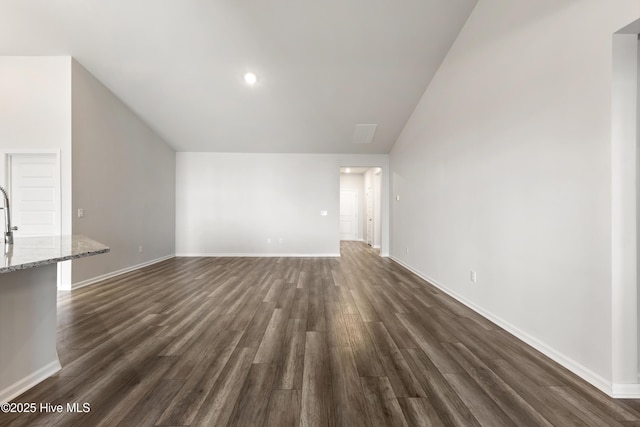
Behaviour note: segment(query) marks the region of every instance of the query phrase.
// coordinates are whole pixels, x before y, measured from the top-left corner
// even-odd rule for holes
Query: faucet
[[[11,224],[9,201],[7,193],[4,188],[0,185],[0,191],[4,198],[4,207],[0,209],[4,209],[5,217],[5,224],[4,243],[7,245],[13,245],[13,231],[17,231],[19,229],[16,226],[12,227]]]

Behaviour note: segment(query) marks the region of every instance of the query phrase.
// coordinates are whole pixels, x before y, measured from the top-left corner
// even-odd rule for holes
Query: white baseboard
[[[526,343],[580,377],[611,397],[616,397],[612,392],[612,384],[604,378],[572,359],[554,349],[543,342],[525,332],[501,318],[487,311],[457,294],[435,280],[406,264],[402,261],[393,256],[389,257],[394,261],[463,304],[507,331],[508,332]]]
[[[28,376],[11,385],[0,392],[0,403],[7,403],[51,376],[62,369],[58,360],[55,360]]]
[[[620,384],[614,383],[612,386],[612,390],[611,397],[615,398],[632,399],[636,399],[640,398],[640,384]]]
[[[286,257],[297,258],[301,257],[308,258],[317,258],[340,257],[340,254],[319,254],[279,253],[177,253],[175,257]]]
[[[170,255],[163,257],[159,258],[139,264],[129,267],[113,272],[98,276],[93,278],[78,282],[72,284],[71,289],[74,290],[97,283],[120,275],[145,267],[151,265],[170,259],[175,257],[175,255]]]

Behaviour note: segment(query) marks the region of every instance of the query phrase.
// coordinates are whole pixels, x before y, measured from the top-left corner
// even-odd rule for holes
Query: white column
[[[624,395],[636,395],[640,390],[638,386],[638,324],[637,257],[638,187],[637,182],[638,154],[637,150],[638,134],[638,34],[616,34],[613,38],[612,127],[612,372],[613,394],[620,397]]]

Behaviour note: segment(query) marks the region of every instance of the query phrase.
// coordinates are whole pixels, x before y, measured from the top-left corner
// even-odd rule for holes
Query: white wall
[[[176,186],[176,251],[178,255],[280,255],[339,255],[339,167],[344,166],[381,166],[388,171],[388,155],[252,154],[205,153],[177,153]],[[383,255],[388,249],[388,225],[383,227]],[[388,213],[388,199],[383,199],[383,214]],[[328,210],[328,216],[320,216],[320,210]],[[382,183],[388,191],[388,180]]]
[[[175,254],[175,152],[125,105],[78,63],[74,59],[72,70],[73,94],[72,98],[73,124],[73,213],[79,208],[84,209],[84,218],[73,217],[73,232],[84,234],[109,246],[112,250],[109,254],[73,261],[73,280],[75,284]],[[139,246],[143,247],[143,252],[139,252]]]
[[[346,173],[340,173],[340,190],[345,189],[356,189],[358,192],[358,217],[357,234],[356,239],[363,240],[366,232],[366,200],[364,196],[364,174]]]
[[[71,234],[72,227],[71,218],[71,88],[71,58],[67,56],[54,57],[0,56],[0,185],[6,186],[7,173],[5,169],[7,153],[14,153],[34,151],[59,151],[61,171],[61,234]],[[69,263],[63,263],[63,267],[60,271],[63,283],[69,284],[71,280]]]
[[[603,389],[610,387],[612,375],[611,218],[611,124],[612,34],[640,16],[640,4],[637,0],[527,1],[481,0],[474,11],[407,124],[390,156],[393,198],[399,194],[401,200],[392,202],[392,255],[505,326]],[[477,271],[477,283],[470,282],[470,270]]]

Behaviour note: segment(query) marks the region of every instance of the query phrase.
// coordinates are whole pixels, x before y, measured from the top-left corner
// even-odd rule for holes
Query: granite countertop
[[[0,259],[0,273],[6,273],[40,266],[109,252],[110,248],[83,235],[66,236],[26,237],[15,237],[13,246],[2,245],[4,253]]]

